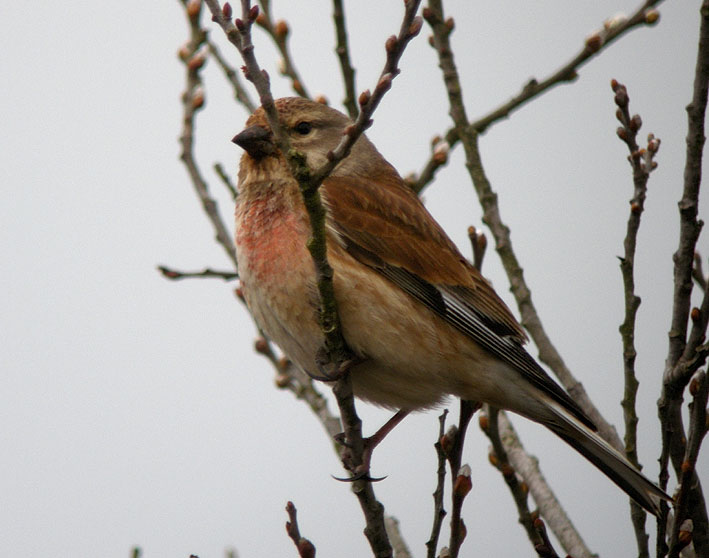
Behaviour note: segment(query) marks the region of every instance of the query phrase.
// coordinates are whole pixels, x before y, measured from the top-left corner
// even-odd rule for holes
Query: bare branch
[[[625,430],[625,453],[631,463],[641,470],[637,450],[637,427],[638,419],[635,407],[636,398],[639,384],[635,372],[636,351],[634,342],[636,314],[642,300],[635,293],[634,267],[637,237],[645,200],[649,175],[656,166],[653,158],[659,148],[660,140],[649,134],[647,149],[639,149],[636,138],[642,123],[640,115],[629,115],[629,99],[626,87],[613,79],[611,85],[615,94],[614,98],[617,109],[616,116],[622,126],[617,129],[617,135],[627,146],[630,153],[628,159],[632,167],[634,188],[633,196],[630,202],[630,211],[624,243],[624,256],[619,259],[624,288],[625,312],[624,320],[619,329],[623,344],[624,382],[624,395],[621,404],[624,412]],[[649,558],[648,535],[645,530],[646,513],[641,506],[631,499],[630,503],[632,524],[635,532],[639,558]]]
[[[439,417],[439,427],[438,440],[434,445],[437,455],[437,483],[436,488],[433,494],[434,502],[434,515],[432,529],[429,539],[426,543],[427,551],[427,558],[435,558],[443,520],[447,513],[444,508],[444,497],[446,453],[449,448],[444,448],[444,440],[447,442],[450,438],[444,438],[445,427],[445,423],[448,412],[447,408]]]
[[[697,242],[703,223],[697,218],[703,148],[705,140],[704,125],[709,87],[709,0],[704,0],[700,10],[700,32],[692,101],[687,107],[688,119],[687,143],[683,195],[679,203],[680,217],[680,235],[678,248],[674,255],[674,288],[673,311],[669,337],[669,347],[663,375],[662,393],[658,405],[662,429],[663,444],[660,459],[660,481],[663,488],[667,485],[669,474],[667,469],[670,459],[678,478],[683,476],[682,470],[687,445],[681,410],[683,393],[694,371],[703,363],[707,356],[702,344],[709,319],[709,303],[706,292],[700,309],[690,310],[692,285],[692,275]],[[692,470],[689,500],[689,515],[694,526],[693,543],[698,555],[709,555],[709,521],[700,481]],[[664,553],[664,525],[658,524],[658,557]],[[690,316],[692,320],[692,330],[687,334]]]
[[[508,117],[515,110],[559,84],[573,82],[578,76],[578,70],[588,61],[599,54],[624,34],[640,26],[653,25],[659,20],[659,13],[653,8],[664,0],[647,0],[627,19],[608,18],[601,29],[591,34],[586,40],[581,50],[567,62],[541,81],[532,78],[525,84],[520,92],[505,103],[469,124],[470,128],[478,133],[483,133],[492,125]],[[432,156],[420,173],[413,189],[419,193],[433,180],[436,170],[442,165]],[[452,149],[459,141],[460,137],[455,127],[443,134]]]
[[[283,20],[279,20],[274,23],[271,15],[270,2],[265,0],[260,0],[261,10],[256,20],[256,24],[263,28],[272,39],[282,57],[281,62],[280,73],[290,79],[292,87],[296,94],[305,98],[310,98],[301,78],[290,55],[287,42],[290,31],[288,24]]]
[[[489,455],[490,463],[499,470],[513,497],[518,511],[519,521],[525,530],[530,541],[535,548],[544,542],[534,524],[535,519],[538,515],[531,512],[528,505],[528,499],[529,487],[524,483],[520,482],[514,468],[511,464],[500,434],[498,418],[500,410],[485,404],[484,411],[479,418],[480,429],[488,436],[492,444],[492,451]]]
[[[238,278],[238,273],[226,271],[219,271],[208,268],[198,272],[188,272],[175,270],[162,265],[157,268],[165,278],[172,280],[179,280],[187,278],[219,278],[225,281],[230,281]]]
[[[286,509],[290,520],[286,522],[286,531],[291,539],[292,539],[298,551],[300,558],[315,558],[316,551],[314,546],[310,540],[301,536],[297,520],[297,510],[292,502],[290,500],[287,504]]]
[[[234,92],[234,98],[247,109],[248,113],[252,113],[257,107],[251,99],[248,93],[244,87],[236,71],[225,59],[215,44],[211,41],[207,39],[207,46],[210,53],[216,61],[224,73],[227,79],[230,83]]]
[[[220,163],[215,163],[213,167],[215,171],[220,178],[227,189],[230,193],[233,201],[235,201],[238,196],[238,192],[231,179]]]
[[[539,510],[540,515],[544,518],[566,553],[577,558],[595,556],[586,545],[560,504],[538,466],[538,460],[526,452],[505,412],[500,410],[498,417],[500,436],[510,463],[521,477],[529,489]]]
[[[456,558],[466,535],[466,529],[461,516],[463,501],[472,488],[472,482],[470,478],[470,469],[468,465],[461,466],[462,455],[468,426],[473,415],[480,408],[480,404],[472,401],[460,400],[459,424],[457,428],[452,427],[446,435],[450,440],[442,445],[449,448],[446,454],[450,467],[452,488],[451,495],[451,530],[448,550],[451,558]]]
[[[190,39],[181,52],[181,57],[186,67],[186,87],[182,95],[183,111],[183,128],[180,141],[182,147],[180,158],[185,165],[195,190],[214,229],[217,242],[221,245],[236,269],[238,269],[235,247],[232,238],[219,213],[217,203],[209,194],[208,186],[200,171],[194,156],[194,123],[197,111],[204,105],[204,96],[200,71],[204,63],[204,56],[199,50],[206,38],[206,34],[199,24],[200,10],[187,11],[191,34]]]
[[[338,56],[339,61],[344,83],[345,95],[343,103],[351,119],[355,120],[359,113],[356,98],[355,71],[351,64],[349,50],[347,32],[344,9],[342,0],[333,0],[333,18],[336,32],[337,44],[335,51]]]
[[[689,542],[686,536],[681,537],[681,531],[685,521],[691,515],[690,504],[695,497],[692,493],[696,490],[695,485],[698,481],[695,470],[700,446],[703,439],[707,432],[707,403],[709,391],[709,383],[706,372],[699,372],[691,381],[689,390],[693,398],[690,408],[690,423],[688,440],[684,458],[681,465],[680,488],[676,501],[674,522],[669,545],[670,549],[669,558],[677,557],[684,546]],[[706,533],[706,525],[697,525],[692,520],[692,537],[695,531],[701,536],[702,530]]]
[[[602,416],[593,404],[579,381],[572,375],[546,333],[531,298],[531,291],[524,280],[522,270],[512,247],[509,229],[501,219],[496,193],[492,189],[484,171],[477,143],[478,133],[469,125],[462,98],[462,91],[448,36],[453,28],[452,20],[444,20],[440,0],[429,0],[428,8],[423,12],[434,33],[434,47],[437,51],[450,102],[450,113],[462,142],[466,157],[466,164],[481,205],[483,209],[483,221],[492,232],[496,248],[511,284],[511,289],[520,310],[522,325],[527,329],[539,350],[539,359],[550,367],[565,388],[597,426],[601,435],[616,448],[622,449],[622,444],[615,430]]]

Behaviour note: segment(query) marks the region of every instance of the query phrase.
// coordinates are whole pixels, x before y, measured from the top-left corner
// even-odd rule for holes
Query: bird
[[[408,412],[437,408],[451,396],[503,408],[545,426],[586,458],[647,511],[659,516],[661,502],[672,498],[639,472],[625,457],[597,434],[596,426],[571,396],[559,386],[524,348],[527,337],[520,323],[482,274],[465,258],[413,191],[364,134],[357,139],[350,152],[321,184],[320,193],[326,216],[327,259],[333,270],[333,286],[344,340],[356,358],[348,370],[355,397],[397,412],[395,423]],[[282,349],[288,358],[312,377],[321,377],[324,336],[318,320],[319,298],[314,264],[306,245],[312,231],[299,186],[269,126],[263,107],[259,107],[232,141],[243,149],[239,167],[235,241],[240,281],[245,301],[259,328]],[[324,104],[298,97],[286,97],[275,100],[279,121],[293,148],[304,155],[310,168],[319,168],[353,123],[346,115]]]

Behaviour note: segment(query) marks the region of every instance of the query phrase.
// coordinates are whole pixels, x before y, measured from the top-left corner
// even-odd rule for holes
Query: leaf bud
[[[646,24],[651,25],[656,24],[659,19],[660,15],[658,10],[654,9],[650,9],[645,12],[645,22]]]
[[[385,45],[386,52],[390,54],[396,49],[398,42],[397,37],[393,35],[392,35],[386,40]]]
[[[278,20],[275,25],[274,29],[274,33],[277,38],[282,39],[288,35],[289,31],[289,27],[286,21],[282,20]]]

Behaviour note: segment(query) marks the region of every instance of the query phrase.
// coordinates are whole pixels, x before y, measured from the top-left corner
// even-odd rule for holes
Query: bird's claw
[[[342,482],[355,482],[361,480],[369,482],[378,482],[383,480],[387,478],[387,476],[379,477],[371,477],[368,470],[364,470],[355,473],[350,477],[338,477],[331,475],[333,479]]]

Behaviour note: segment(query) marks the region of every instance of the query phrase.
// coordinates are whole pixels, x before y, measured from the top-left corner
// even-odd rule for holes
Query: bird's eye
[[[312,125],[310,122],[302,121],[295,125],[294,129],[298,134],[303,135],[307,135],[312,129]]]

